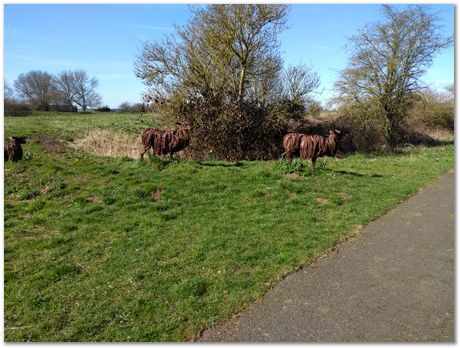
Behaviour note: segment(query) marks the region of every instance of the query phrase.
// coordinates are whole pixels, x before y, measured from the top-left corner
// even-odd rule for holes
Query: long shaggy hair
[[[301,133],[287,133],[283,138],[283,147],[284,151],[281,155],[285,158],[293,159],[292,158],[295,154],[299,154],[300,146],[300,144],[301,138],[305,135]]]
[[[151,147],[154,155],[160,156],[167,155],[171,157],[175,153],[184,149],[189,145],[191,125],[188,123],[176,123],[180,126],[174,130],[161,130],[152,128],[148,128],[143,131],[141,137],[142,144],[144,149],[141,155],[142,160],[144,155]]]
[[[300,155],[302,159],[312,158],[313,167],[315,166],[316,160],[319,157],[327,156],[334,157],[336,153],[337,142],[340,138],[342,132],[336,129],[334,130],[329,130],[329,134],[327,138],[319,135],[302,135],[300,143]]]

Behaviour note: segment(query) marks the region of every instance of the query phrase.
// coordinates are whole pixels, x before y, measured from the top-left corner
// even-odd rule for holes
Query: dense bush
[[[149,104],[145,103],[136,103],[132,104],[128,102],[122,102],[124,103],[120,104],[117,110],[118,112],[122,112],[129,113],[127,112],[136,113],[143,113],[152,112],[153,110],[151,106]]]
[[[291,102],[280,102],[265,106],[246,102],[239,106],[230,103],[226,104],[222,103],[218,100],[213,103],[206,103],[198,100],[193,102],[184,103],[171,101],[158,103],[156,109],[164,116],[159,119],[161,128],[174,128],[174,123],[178,121],[185,121],[192,122],[191,143],[187,151],[190,158],[214,158],[230,160],[243,159],[249,160],[278,158],[282,152],[282,137],[289,132],[297,132],[327,136],[329,129],[338,129],[344,132],[342,138],[338,145],[338,151],[344,153],[362,150],[377,150],[388,146],[388,123],[378,103],[374,102],[350,105],[340,110],[341,116],[333,118],[313,120],[305,116],[304,109],[299,108]],[[403,133],[401,139],[407,139],[409,133]]]
[[[111,111],[110,106],[109,108],[106,104],[106,106],[100,107],[96,109],[96,111],[101,112],[109,112]]]
[[[338,146],[339,150],[344,152],[362,150],[374,150],[382,148],[388,144],[388,122],[379,104],[375,102],[354,104],[344,108],[341,111],[342,116],[338,117],[329,127],[343,130],[344,134]]]
[[[49,106],[48,111],[59,112],[78,112],[78,110],[76,106],[68,104],[55,104]]]
[[[416,128],[440,128],[454,131],[455,106],[454,95],[445,95],[430,91],[426,91],[419,95],[410,112],[410,124]]]
[[[23,116],[30,115],[32,112],[31,108],[27,105],[26,104],[14,101],[5,101],[4,108],[5,117],[6,116]]]
[[[243,159],[250,160],[277,158],[281,152],[282,138],[287,129],[287,125],[282,116],[282,109],[259,105],[249,102],[244,102],[240,104],[224,103],[219,99],[212,102],[206,102],[200,100],[184,103],[171,101],[157,105],[157,109],[163,116],[161,121],[165,122],[161,126],[165,128],[172,127],[176,121],[188,121],[193,125],[191,133],[191,141],[188,151],[192,158],[215,158],[229,160]]]
[[[318,101],[311,101],[308,106],[308,110],[307,111],[308,115],[315,116],[319,116],[323,110],[322,106],[321,105]]]

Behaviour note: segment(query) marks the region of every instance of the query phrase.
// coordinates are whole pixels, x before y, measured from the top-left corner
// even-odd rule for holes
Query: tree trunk
[[[246,74],[246,70],[245,66],[242,66],[240,73],[239,85],[238,94],[238,99],[240,103],[242,102],[244,93],[244,89]]]

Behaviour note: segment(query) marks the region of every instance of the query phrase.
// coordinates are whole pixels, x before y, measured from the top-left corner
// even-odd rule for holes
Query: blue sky
[[[160,40],[164,34],[174,34],[174,25],[184,25],[191,15],[190,6],[173,4],[111,5],[93,5],[89,4],[71,5],[34,5],[13,4],[4,6],[4,77],[11,86],[19,74],[33,70],[43,70],[53,74],[66,70],[82,69],[99,80],[98,92],[103,97],[103,103],[113,108],[125,101],[138,103],[145,87],[133,72],[134,64],[139,48],[144,40]],[[379,20],[381,6],[376,4],[361,5],[307,4],[291,5],[288,21],[289,28],[280,34],[281,52],[286,65],[302,63],[312,67],[321,77],[320,100],[324,102],[332,96],[333,86],[339,71],[347,66],[346,38],[354,34],[365,24]],[[454,46],[438,54],[424,79],[428,85],[440,89],[454,81]],[[429,6],[439,13],[445,35],[454,34],[454,5],[437,5]]]

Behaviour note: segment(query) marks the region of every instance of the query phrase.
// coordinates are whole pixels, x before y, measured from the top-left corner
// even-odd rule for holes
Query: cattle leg
[[[293,156],[292,152],[287,151],[283,153],[282,154],[281,156],[285,159],[289,159],[289,162],[292,162]]]
[[[144,150],[141,154],[141,160],[143,160],[144,154],[149,150],[150,146],[146,147],[144,147]]]

